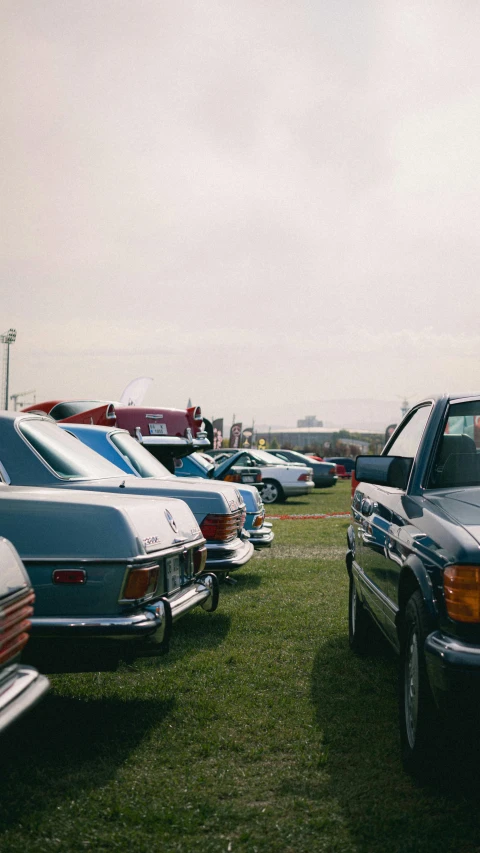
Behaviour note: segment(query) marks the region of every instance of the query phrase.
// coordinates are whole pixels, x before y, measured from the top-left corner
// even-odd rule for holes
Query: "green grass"
[[[237,586],[222,586],[220,605],[215,615],[196,611],[176,624],[170,654],[162,659],[146,660],[116,673],[53,677],[50,696],[3,739],[0,851],[164,851],[246,851],[250,853],[333,851],[472,853],[480,848],[480,823],[476,806],[480,774],[473,775],[472,792],[451,777],[427,788],[417,787],[403,772],[399,762],[396,701],[396,660],[381,640],[373,657],[361,660],[350,653],[347,642],[347,582],[344,560],[346,519],[273,521],[276,537],[272,550],[258,554],[237,574]],[[348,510],[349,483],[339,483],[334,488],[268,508],[269,514],[339,512]]]

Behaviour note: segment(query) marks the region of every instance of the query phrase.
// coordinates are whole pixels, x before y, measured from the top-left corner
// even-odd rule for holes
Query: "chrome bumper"
[[[274,537],[271,523],[265,523],[262,527],[255,529],[249,530],[250,541],[256,550],[271,547]]]
[[[48,691],[50,684],[47,678],[39,673],[32,667],[21,665],[13,665],[4,671],[0,683],[0,732],[31,708]]]
[[[207,541],[207,554],[206,569],[213,572],[218,572],[227,573],[236,569],[246,564],[253,554],[254,548],[249,538],[244,540],[237,538],[229,543],[215,543]]]

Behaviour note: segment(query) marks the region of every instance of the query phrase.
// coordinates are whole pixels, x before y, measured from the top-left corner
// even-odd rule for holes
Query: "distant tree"
[[[279,449],[279,443],[275,436],[270,441],[269,447],[272,449]]]

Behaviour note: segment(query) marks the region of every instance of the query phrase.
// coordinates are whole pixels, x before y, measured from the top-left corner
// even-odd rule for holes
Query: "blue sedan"
[[[112,428],[68,423],[58,425],[63,429],[74,435],[87,445],[116,466],[127,473],[142,478],[153,478],[172,479],[172,475],[162,463],[125,430],[116,427]],[[256,550],[271,546],[274,536],[270,524],[264,522],[265,512],[263,504],[257,489],[247,485],[235,484],[246,506],[246,518],[243,529],[247,531],[251,543]],[[178,474],[191,478],[193,483],[199,479],[210,479],[209,469],[213,466],[204,462],[201,454],[195,453],[176,462],[184,466],[176,469]],[[181,470],[188,473],[180,474]]]

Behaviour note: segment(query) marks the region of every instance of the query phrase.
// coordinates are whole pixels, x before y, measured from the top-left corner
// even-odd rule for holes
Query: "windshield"
[[[172,477],[167,468],[147,450],[139,444],[139,442],[129,434],[125,432],[115,432],[110,434],[110,439],[114,445],[127,460],[138,474],[142,478],[157,478]]]
[[[480,486],[480,400],[463,403],[453,404],[449,406],[448,416],[441,440],[438,447],[427,487],[432,488],[476,486]]]
[[[207,473],[215,466],[215,462],[210,457],[206,458],[203,454],[194,452],[196,453],[191,454],[191,458],[195,460]]]
[[[64,479],[94,479],[125,476],[123,471],[85,445],[77,438],[66,432],[54,423],[44,420],[36,420],[32,419],[20,419],[18,426],[22,435],[40,456],[43,461],[60,477]]]

